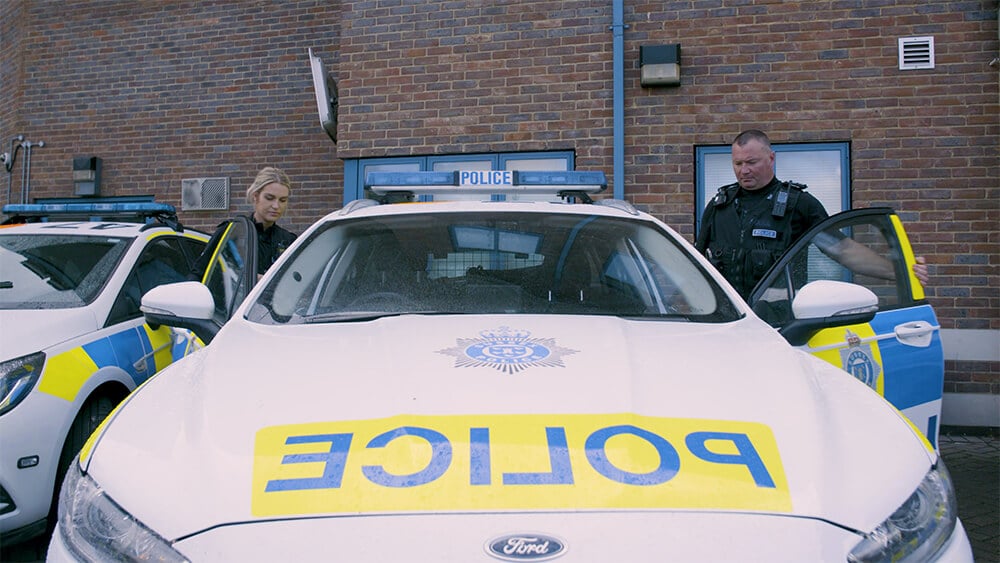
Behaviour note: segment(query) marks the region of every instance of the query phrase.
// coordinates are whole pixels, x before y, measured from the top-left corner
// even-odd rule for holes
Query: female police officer
[[[275,262],[280,255],[295,239],[297,235],[275,224],[286,212],[291,190],[291,181],[285,172],[275,167],[265,167],[259,171],[246,193],[247,201],[254,206],[250,216],[257,233],[257,272],[260,276]],[[205,249],[192,268],[192,279],[201,280],[220,237],[225,231],[230,221],[225,221],[219,225]]]
[[[290,194],[291,183],[288,177],[281,169],[266,167],[260,171],[247,191],[247,199],[254,207],[252,218],[258,234],[258,255],[257,264],[258,274],[263,274],[295,239],[296,235],[276,224],[286,211]]]

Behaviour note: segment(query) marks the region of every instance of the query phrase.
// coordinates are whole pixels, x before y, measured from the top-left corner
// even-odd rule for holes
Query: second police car
[[[160,286],[142,300],[149,322],[194,328],[210,345],[176,364],[135,392],[92,437],[66,476],[49,560],[216,560],[653,561],[972,561],[948,472],[924,432],[870,387],[888,394],[890,366],[866,377],[895,353],[876,354],[888,339],[872,338],[875,311],[889,291],[820,277],[821,266],[794,260],[784,289],[773,275],[759,295],[761,319],[686,241],[661,222],[620,200],[590,200],[606,184],[602,173],[373,173],[368,179],[374,197],[386,202],[464,193],[465,201],[382,205],[373,199],[353,202],[310,226],[244,300],[232,298],[254,283],[255,273],[240,256],[253,256],[253,248],[223,243],[215,261],[218,280]],[[894,213],[884,210],[853,218],[839,236],[869,233],[869,223],[892,239],[885,259],[913,264]],[[851,332],[846,365],[831,366],[838,345],[825,331]],[[916,350],[934,348],[923,320],[901,336],[922,332]],[[253,238],[238,221],[232,231],[252,247]],[[831,355],[825,362],[788,341]],[[229,321],[227,307],[242,300]]]
[[[92,202],[84,203],[53,203],[4,206],[9,221],[0,228],[0,457],[0,539],[6,546],[45,532],[57,489],[63,474],[91,432],[121,399],[153,374],[184,354],[187,341],[166,327],[153,328],[145,323],[139,307],[142,294],[159,284],[183,280],[208,239],[206,235],[179,227],[170,205],[152,202]]]

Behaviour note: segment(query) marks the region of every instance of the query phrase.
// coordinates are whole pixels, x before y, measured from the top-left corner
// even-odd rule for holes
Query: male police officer
[[[732,145],[732,163],[737,182],[721,187],[703,214],[701,230],[696,245],[745,299],[753,288],[776,261],[804,232],[828,216],[821,203],[805,190],[805,185],[779,181],[774,174],[775,154],[765,133],[758,130],[747,130],[738,135]],[[888,262],[848,239],[830,255],[856,272],[860,267],[872,275],[891,278],[892,272]],[[922,283],[927,284],[927,272],[923,257],[918,257],[913,272]]]

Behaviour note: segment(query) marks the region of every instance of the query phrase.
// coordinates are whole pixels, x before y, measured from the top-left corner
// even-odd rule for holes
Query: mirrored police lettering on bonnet
[[[815,197],[805,191],[806,185],[776,179],[774,172],[775,155],[767,135],[763,131],[751,129],[741,132],[732,142],[732,163],[737,182],[721,187],[704,211],[696,246],[745,299],[780,256],[804,233],[829,216],[824,207]],[[848,239],[822,249],[825,253],[852,270],[878,277],[892,277],[887,264],[861,246]],[[913,271],[920,283],[927,284],[927,270],[922,257],[917,257]]]

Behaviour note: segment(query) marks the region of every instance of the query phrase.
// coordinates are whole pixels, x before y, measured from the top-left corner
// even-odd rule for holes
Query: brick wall
[[[21,23],[24,19],[24,6],[21,2],[0,3],[0,153],[9,153],[11,149],[11,142],[17,133],[14,121],[20,113],[22,64],[23,56],[22,39],[24,27]],[[6,168],[0,166],[0,201],[6,202],[8,198],[8,189],[14,189],[8,180],[13,180],[6,172]]]
[[[345,2],[345,26],[341,48],[341,95],[345,105],[340,119],[345,141],[339,148],[341,156],[414,155],[506,151],[577,150],[577,168],[611,169],[611,91],[610,5],[606,2],[468,2],[437,3]]]
[[[259,166],[272,163],[288,169],[296,184],[287,223],[297,231],[342,202],[343,158],[505,151],[575,150],[579,169],[603,169],[631,200],[692,238],[695,212],[694,146],[727,143],[743,128],[768,130],[775,142],[848,141],[851,147],[852,206],[893,206],[906,222],[914,249],[930,261],[933,283],[927,292],[944,328],[1000,330],[1000,68],[989,64],[998,55],[997,0],[935,1],[734,1],[625,2],[625,178],[613,178],[612,3],[605,0],[544,1],[532,0],[421,2],[386,1],[185,1],[9,0],[0,3],[0,141],[19,133],[47,144],[32,154],[32,196],[71,195],[71,157],[96,154],[104,159],[104,192],[110,195],[149,194],[178,205],[182,177],[231,176],[235,203]],[[306,51],[312,46],[338,78],[340,101],[339,143],[335,146],[318,125]],[[638,85],[639,46],[681,43],[681,87],[648,89]],[[948,362],[950,387],[1000,393],[996,362]],[[936,69],[900,72],[896,65],[898,37],[934,36]],[[181,213],[186,224],[210,227],[227,213]]]
[[[946,379],[944,389],[944,393],[961,393],[980,394],[987,393],[995,395],[1000,393],[1000,363],[983,361],[945,361]]]
[[[851,145],[853,207],[886,205],[895,208],[906,222],[915,250],[928,258],[935,281],[928,292],[946,328],[1000,329],[1000,233],[1000,168],[998,164],[998,69],[988,64],[998,54],[996,2],[721,2],[625,3],[626,196],[693,238],[695,144],[729,143],[738,131],[753,127],[767,130],[776,142],[848,141]],[[612,169],[612,65],[611,4],[603,1],[486,3],[471,1],[442,3],[345,2],[341,73],[343,157],[560,149],[576,149],[579,168]],[[682,85],[678,88],[642,89],[638,82],[638,46],[673,43],[682,45]],[[900,72],[897,65],[897,38],[935,36],[936,69]]]
[[[329,63],[336,63],[339,27],[338,3],[325,0],[286,2],[256,1],[179,1],[7,0],[0,3],[0,30],[20,38],[20,52],[9,58],[7,52],[18,48],[3,41],[0,93],[7,94],[8,80],[17,88],[13,106],[0,108],[0,141],[19,134],[46,145],[31,152],[30,197],[72,196],[72,157],[97,155],[103,159],[101,195],[156,195],[158,200],[180,206],[181,179],[203,177],[230,177],[232,191],[230,212],[188,212],[180,216],[185,224],[209,229],[232,213],[250,210],[243,195],[259,168],[268,164],[284,168],[293,179],[293,200],[284,223],[299,232],[323,212],[341,206],[342,167],[334,144],[319,125],[307,51],[311,47]],[[13,200],[20,198],[21,161],[14,168]]]

